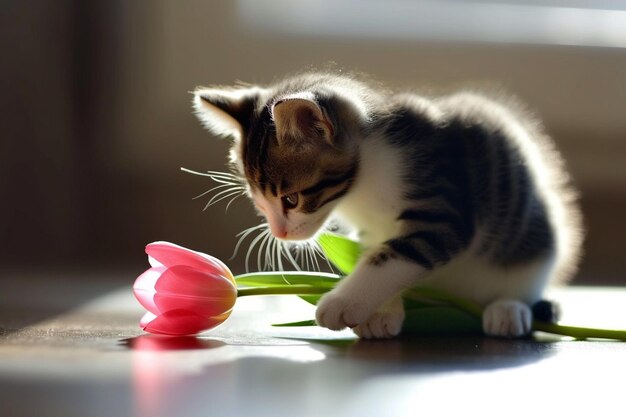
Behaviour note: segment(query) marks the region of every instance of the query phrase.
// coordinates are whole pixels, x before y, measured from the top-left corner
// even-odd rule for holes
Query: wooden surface
[[[481,337],[417,337],[386,341],[359,341],[348,331],[336,333],[317,328],[291,329],[270,327],[270,323],[312,318],[313,308],[293,297],[255,297],[239,300],[235,312],[226,324],[197,338],[163,338],[143,334],[136,326],[142,312],[130,293],[131,273],[126,285],[114,280],[58,276],[29,277],[3,274],[0,284],[0,416],[9,416],[287,416],[367,416],[540,415],[572,413],[626,415],[623,396],[626,373],[626,343],[602,341],[574,341],[539,335],[529,340],[503,340]],[[564,321],[574,324],[599,325],[626,328],[626,289],[611,288],[572,288],[555,294],[564,308]]]

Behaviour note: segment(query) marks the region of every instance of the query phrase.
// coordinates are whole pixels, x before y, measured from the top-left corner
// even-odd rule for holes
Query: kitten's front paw
[[[487,306],[483,314],[483,329],[485,333],[491,336],[504,337],[520,337],[528,334],[531,329],[532,314],[530,309],[526,304],[513,300],[498,300]]]
[[[355,327],[353,330],[359,337],[367,339],[386,339],[396,337],[401,331],[405,316],[404,310],[400,311],[378,311],[365,322]]]
[[[405,313],[403,299],[399,295],[389,300],[382,306],[370,317],[363,323],[355,327],[353,330],[359,337],[369,339],[378,339],[391,338],[396,336],[401,332],[403,323],[405,318]]]
[[[318,325],[333,330],[340,330],[346,327],[354,328],[365,321],[370,313],[365,305],[355,301],[341,294],[336,291],[332,291],[321,298],[317,306],[316,315],[316,321]]]

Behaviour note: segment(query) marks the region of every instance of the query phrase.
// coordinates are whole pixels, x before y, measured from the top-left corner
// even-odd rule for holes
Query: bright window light
[[[344,38],[463,42],[511,43],[611,47],[626,48],[626,1],[588,1],[578,0],[480,2],[476,1],[384,0],[237,0],[238,13],[245,28],[250,30],[294,36]]]

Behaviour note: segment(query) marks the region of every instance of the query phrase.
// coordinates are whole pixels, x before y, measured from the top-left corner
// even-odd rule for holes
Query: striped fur
[[[505,298],[531,304],[539,300],[545,286],[556,279],[565,280],[574,272],[581,245],[581,218],[560,157],[537,123],[510,99],[505,105],[475,93],[462,93],[446,97],[429,99],[414,95],[376,91],[350,77],[327,74],[303,74],[266,88],[245,86],[238,90],[197,89],[194,103],[197,114],[214,133],[234,136],[232,159],[235,169],[246,179],[253,202],[268,221],[275,237],[290,240],[310,239],[333,216],[340,216],[355,228],[369,254],[356,271],[320,304],[317,321],[330,328],[354,324],[358,333],[379,338],[383,331],[367,327],[373,312],[406,286],[422,281],[468,297],[493,308],[488,309],[487,327],[499,325],[498,314],[522,308],[520,315],[531,314],[514,302],[501,302]],[[358,318],[351,297],[370,307],[355,324],[346,322],[351,313]],[[524,331],[523,323],[511,323],[505,336]],[[392,275],[386,288],[375,281],[381,275]],[[359,290],[358,280],[370,290]],[[237,126],[225,133],[226,125]]]

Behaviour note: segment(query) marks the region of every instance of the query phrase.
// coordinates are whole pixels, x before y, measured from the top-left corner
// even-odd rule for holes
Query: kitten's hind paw
[[[513,300],[506,300],[498,300],[487,306],[483,313],[483,329],[486,334],[491,336],[512,338],[525,336],[530,332],[531,328],[532,314],[529,306],[519,301]]]

